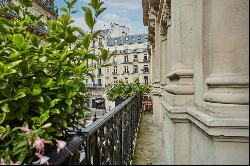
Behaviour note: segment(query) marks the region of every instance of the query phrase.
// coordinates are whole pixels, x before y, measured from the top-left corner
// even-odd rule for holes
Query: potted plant
[[[139,92],[143,94],[145,94],[149,93],[149,89],[148,85],[142,84],[140,84],[138,80],[136,80],[132,83],[131,83],[120,81],[117,82],[109,85],[107,86],[106,93],[108,100],[113,101],[115,102],[115,106],[119,105],[121,103],[130,97],[134,95]]]

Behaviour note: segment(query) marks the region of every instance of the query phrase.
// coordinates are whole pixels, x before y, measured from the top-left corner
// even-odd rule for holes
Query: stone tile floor
[[[150,112],[146,112],[146,113],[142,115],[141,123],[140,124],[139,131],[137,136],[137,140],[134,154],[134,158],[132,164],[135,165],[162,165],[164,164],[162,140],[162,134],[158,127],[154,125],[153,124],[153,116]]]

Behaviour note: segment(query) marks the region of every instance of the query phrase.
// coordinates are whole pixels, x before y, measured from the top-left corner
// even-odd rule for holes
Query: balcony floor
[[[162,135],[159,129],[159,127],[153,125],[153,116],[150,112],[146,112],[146,113],[142,115],[139,131],[137,136],[137,140],[134,154],[133,165],[163,165],[164,163],[162,143]]]

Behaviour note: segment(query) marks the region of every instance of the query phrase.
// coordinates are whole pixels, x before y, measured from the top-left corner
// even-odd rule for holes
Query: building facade
[[[162,134],[162,138],[161,142],[164,148],[165,164],[249,164],[249,0],[143,0],[142,3],[144,15],[144,25],[148,27],[148,51],[150,55],[151,72],[150,82],[154,111],[154,125],[158,126]]]
[[[108,84],[111,84],[120,80],[129,82],[130,83],[137,79],[138,79],[140,83],[145,84],[149,84],[149,70],[150,66],[148,62],[149,62],[149,58],[147,50],[147,34],[129,35],[129,28],[113,23],[110,25],[111,29],[106,29],[92,42],[93,54],[99,56],[102,52],[97,48],[103,47],[109,51],[109,53],[113,53],[114,55],[109,62],[112,66],[104,67],[99,67],[102,63],[102,61],[96,62],[92,60],[88,62],[88,65],[95,68],[97,70],[93,70],[91,74],[94,76],[94,82],[89,76],[86,80],[86,84],[90,90],[89,93],[89,107],[94,108],[105,109],[114,108],[115,106],[114,102],[107,101],[105,94],[105,89]],[[101,103],[98,104],[97,105],[96,101]]]
[[[37,16],[42,15],[43,15],[40,21],[45,24],[47,20],[52,20],[57,19],[58,15],[58,8],[55,6],[54,1],[55,0],[33,0],[32,3],[32,7],[28,8],[29,12]],[[41,36],[47,35],[48,33],[48,27],[46,26],[42,27],[38,25],[37,26],[30,28],[29,31],[30,31],[34,34]],[[8,4],[11,4],[17,6],[19,5],[19,0],[0,0],[0,8],[4,7]],[[16,17],[20,17],[11,11],[8,11],[6,15],[5,13],[5,17],[11,18]]]

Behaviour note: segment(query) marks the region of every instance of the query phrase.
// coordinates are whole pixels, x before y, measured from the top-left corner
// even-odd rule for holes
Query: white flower
[[[36,164],[41,164],[39,165],[44,164],[50,165],[49,164],[49,160],[50,158],[46,156],[44,156],[38,153],[36,153],[36,156],[40,159],[34,162],[31,163]]]
[[[61,149],[65,149],[66,150],[72,155],[73,155],[66,146],[66,142],[61,140],[56,140],[56,144],[57,142],[56,146],[59,147],[57,149],[57,153],[59,153]]]

